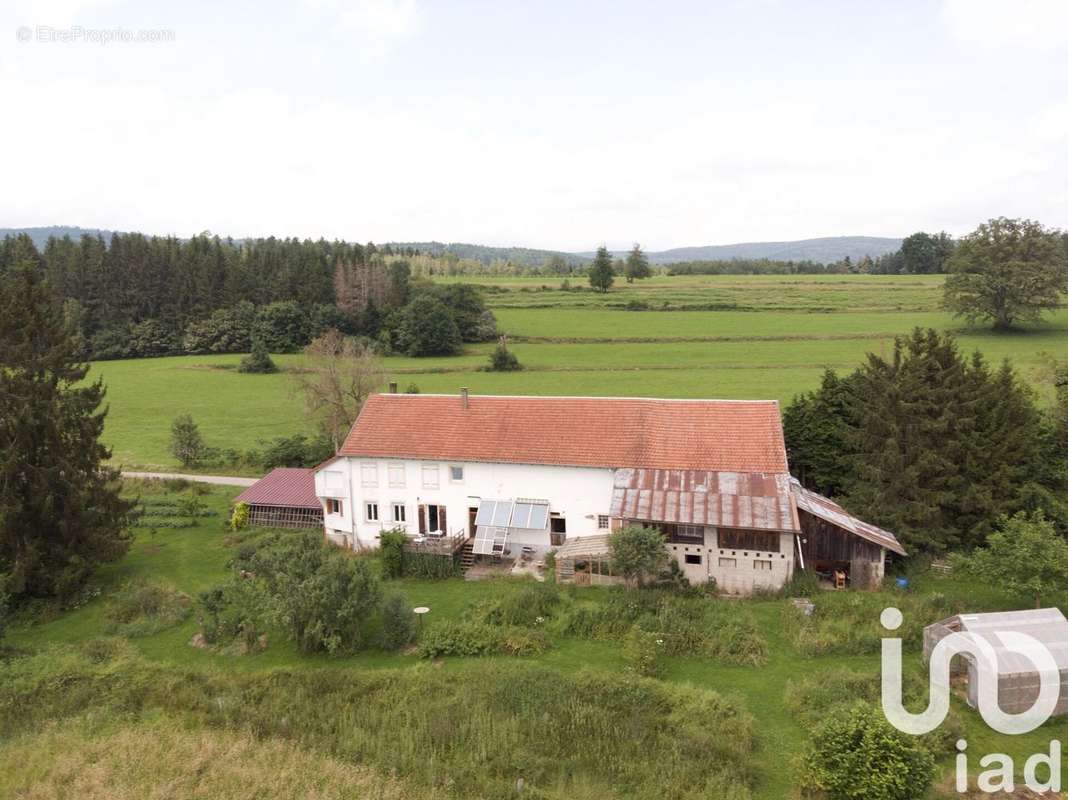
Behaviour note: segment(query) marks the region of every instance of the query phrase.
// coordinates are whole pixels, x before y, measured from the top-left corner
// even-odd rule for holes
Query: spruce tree
[[[635,243],[626,260],[625,265],[625,275],[628,283],[633,283],[635,279],[643,279],[651,276],[651,270],[648,259],[642,250],[640,244]]]
[[[605,294],[614,282],[613,261],[606,247],[602,245],[598,250],[588,273],[588,277],[591,287]]]
[[[24,263],[0,281],[0,525],[0,574],[6,574],[6,589],[14,596],[68,596],[88,578],[98,564],[119,558],[128,548],[127,521],[133,504],[119,497],[119,472],[106,464],[111,452],[100,442],[106,410],[100,408],[105,392],[102,381],[84,382],[89,367],[77,360],[77,346],[47,285],[36,268]]]
[[[275,373],[279,370],[269,355],[267,348],[262,339],[258,338],[252,342],[251,352],[241,360],[237,371],[244,373],[269,374]]]

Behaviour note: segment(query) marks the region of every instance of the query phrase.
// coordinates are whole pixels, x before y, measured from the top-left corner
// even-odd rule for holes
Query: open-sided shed
[[[322,502],[316,494],[314,482],[314,470],[282,467],[273,470],[235,498],[235,503],[247,503],[250,508],[249,524],[258,526],[286,528],[314,528],[323,526],[324,518]]]
[[[990,644],[997,656],[999,706],[1004,713],[1020,713],[1030,708],[1038,697],[1039,687],[1039,675],[1031,661],[1024,655],[1006,648],[1001,638],[1003,633],[1016,632],[1027,634],[1042,643],[1054,658],[1061,675],[1061,695],[1054,712],[1057,716],[1068,711],[1068,621],[1058,608],[1039,609],[956,615],[927,626],[924,631],[924,660],[928,661],[937,643],[952,632],[964,632],[974,634]],[[953,661],[954,672],[968,675],[968,704],[975,708],[977,704],[977,664],[973,658],[964,655]]]

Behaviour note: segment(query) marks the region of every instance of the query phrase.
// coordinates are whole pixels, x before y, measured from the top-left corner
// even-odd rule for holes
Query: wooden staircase
[[[474,541],[474,537],[467,539],[463,545],[461,550],[460,565],[461,574],[465,574],[469,568],[473,565],[475,556],[473,551]]]

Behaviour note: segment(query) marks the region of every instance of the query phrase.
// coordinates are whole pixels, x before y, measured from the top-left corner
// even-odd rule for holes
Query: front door
[[[476,535],[476,520],[478,509],[477,507],[469,507],[469,537],[473,539]]]

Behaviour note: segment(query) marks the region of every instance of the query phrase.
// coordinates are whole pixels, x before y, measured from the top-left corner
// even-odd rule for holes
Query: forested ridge
[[[261,340],[272,353],[294,351],[330,327],[377,340],[386,350],[398,347],[412,355],[422,355],[405,338],[403,309],[419,295],[430,295],[430,312],[448,311],[457,326],[458,342],[491,339],[496,329],[476,290],[463,286],[438,287],[412,278],[409,262],[389,249],[351,243],[271,238],[235,241],[205,234],[186,239],[115,233],[108,240],[96,235],[84,235],[77,241],[67,236],[52,238],[39,250],[28,235],[9,236],[0,243],[0,276],[28,262],[42,271],[69,324],[81,336],[84,356],[99,359],[215,352],[248,352],[254,340]]]

